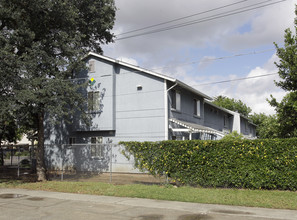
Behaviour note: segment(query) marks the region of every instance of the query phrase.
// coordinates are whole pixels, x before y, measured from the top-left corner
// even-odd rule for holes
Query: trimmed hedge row
[[[141,170],[146,170],[154,175],[166,173],[172,179],[184,184],[197,185],[205,187],[230,187],[256,189],[269,189],[292,190],[297,190],[297,138],[287,139],[243,140],[237,141],[202,141],[198,140],[186,141],[139,142],[121,142],[125,147],[123,154],[129,159],[132,154],[135,161],[135,166]]]

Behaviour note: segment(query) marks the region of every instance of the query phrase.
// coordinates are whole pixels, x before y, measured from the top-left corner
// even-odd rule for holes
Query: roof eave
[[[165,75],[160,74],[134,65],[118,60],[112,58],[97,54],[93,52],[89,52],[87,56],[86,57],[90,56],[94,56],[98,58],[103,59],[110,62],[119,64],[126,67],[133,69],[134,69],[140,72],[144,72],[157,77],[162,78],[169,81],[174,82],[176,81],[176,79],[169,77]]]
[[[89,56],[93,56],[99,58],[113,63],[117,63],[124,66],[135,70],[141,72],[147,73],[154,76],[176,83],[183,88],[184,88],[209,100],[213,100],[212,97],[209,96],[201,92],[186,84],[181,81],[171,77],[161,74],[145,69],[128,63],[122,61],[116,60],[112,58],[94,53],[95,52],[89,52],[87,56],[83,59],[85,59]]]
[[[204,98],[208,99],[209,100],[213,100],[213,98],[203,93],[188,85],[184,83],[183,82],[176,79],[175,82],[180,86],[186,89],[188,89],[188,90],[201,96]]]

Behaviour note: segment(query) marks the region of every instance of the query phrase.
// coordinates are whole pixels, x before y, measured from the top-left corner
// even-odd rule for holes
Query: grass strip
[[[144,185],[140,184],[122,185],[116,185],[98,182],[62,182],[54,181],[30,183],[24,183],[20,181],[12,181],[0,183],[0,188],[18,188],[34,190],[39,190],[60,192],[86,194],[123,197],[143,198],[161,200],[188,202],[212,204],[234,205],[241,206],[257,207],[283,209],[297,210],[297,192],[287,191],[252,190],[240,189],[197,188],[184,186],[176,188],[171,185]]]

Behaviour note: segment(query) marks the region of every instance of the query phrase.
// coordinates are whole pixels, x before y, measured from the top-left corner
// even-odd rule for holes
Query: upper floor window
[[[88,93],[88,111],[90,112],[94,112],[99,111],[100,107],[100,92],[98,91],[91,91],[89,92]]]
[[[224,115],[224,127],[227,127],[228,125],[228,116],[226,115]]]
[[[181,95],[179,91],[173,90],[172,93],[171,107],[176,110],[180,111],[181,109]]]
[[[93,60],[89,61],[89,72],[95,72],[95,62],[96,61]]]
[[[194,115],[200,117],[201,115],[201,104],[200,100],[194,99]]]

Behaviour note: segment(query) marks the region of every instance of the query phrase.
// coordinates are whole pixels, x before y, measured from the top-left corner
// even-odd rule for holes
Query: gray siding
[[[204,107],[205,111],[204,125],[211,128],[221,131],[227,130],[232,131],[233,120],[233,116],[222,110],[206,103],[205,103]],[[226,116],[226,120],[225,118]]]
[[[246,136],[251,137],[255,137],[256,135],[256,131],[255,133],[256,127],[256,126],[252,124],[248,121],[248,119],[241,117],[240,120],[240,125],[241,133]]]
[[[122,67],[117,75],[116,73],[116,137],[116,141],[134,140],[141,141],[150,141],[165,140],[165,116],[164,93],[164,80],[156,77],[141,73],[135,73],[130,70]],[[141,90],[136,89],[141,86]]]
[[[91,113],[92,121],[91,126],[87,127],[80,119],[79,114],[75,116],[75,123],[66,126],[63,122],[58,126],[53,127],[46,122],[46,148],[45,153],[47,160],[46,162],[49,168],[59,169],[62,163],[61,154],[63,146],[68,143],[69,137],[76,137],[76,144],[90,144],[92,137],[103,136],[103,144],[110,140],[114,145],[120,141],[154,141],[165,140],[166,136],[165,119],[166,112],[165,107],[164,93],[166,88],[164,79],[138,72],[118,64],[93,57],[89,57],[86,61],[94,61],[95,72],[82,71],[77,78],[85,78],[89,79],[94,78],[96,82],[93,86],[88,86],[87,90],[81,91],[87,99],[88,92],[93,91],[99,91],[101,100],[100,105],[100,111],[95,113]],[[90,156],[90,148],[87,145],[65,150],[64,155],[65,159],[64,163],[70,168],[83,171],[93,171],[100,172],[109,170],[110,159],[113,161],[113,172],[139,172],[133,166],[133,161],[128,161],[121,153],[121,146],[113,147],[112,158],[109,157],[109,151],[105,152],[107,156],[99,160],[95,159]],[[141,89],[137,88],[141,85]]]
[[[174,118],[185,121],[202,125],[204,124],[204,114],[203,101],[203,97],[201,97],[184,89],[177,87],[176,87],[169,91],[168,98],[169,116],[169,118]],[[180,111],[171,108],[172,98],[172,92],[176,90],[180,92],[181,96],[181,107]],[[194,115],[194,100],[200,100],[201,105],[200,106],[200,110],[201,114],[200,117]]]
[[[92,118],[92,125],[88,130],[92,131],[105,130],[115,130],[115,122],[114,105],[113,101],[114,93],[114,70],[113,65],[105,61],[99,61],[96,59],[89,58],[86,62],[90,61],[94,61],[95,68],[95,72],[88,72],[87,75],[88,79],[94,78],[96,82],[93,86],[88,86],[87,92],[94,91],[99,91],[100,95],[100,113],[91,114]],[[85,130],[83,126],[79,126],[78,130]]]

